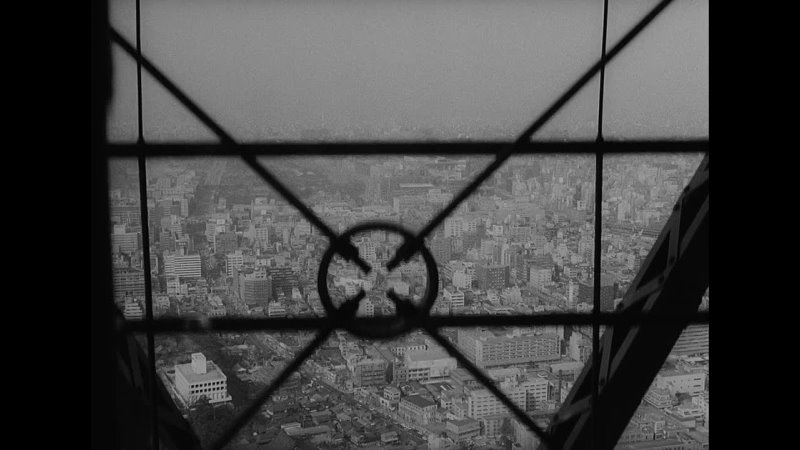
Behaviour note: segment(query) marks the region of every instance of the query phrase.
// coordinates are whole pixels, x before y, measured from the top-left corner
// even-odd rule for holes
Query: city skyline
[[[325,317],[315,283],[321,254],[328,239],[279,196],[231,158],[148,160],[148,207],[151,223],[154,317]],[[589,313],[593,305],[594,159],[582,156],[515,156],[426,240],[437,262],[440,280],[432,315]],[[302,366],[300,378],[280,392],[324,386],[328,396],[342,396],[354,411],[362,407],[383,415],[391,442],[425,442],[434,447],[461,440],[486,445],[504,440],[533,445],[535,438],[493,397],[430,337],[416,332],[380,344],[340,331]],[[291,185],[328,186],[328,190],[307,189],[301,198],[329,225],[340,232],[358,223],[381,219],[415,229],[459,190],[471,171],[480,170],[485,161],[464,157],[386,157],[366,158],[271,158],[263,162]],[[691,177],[703,155],[607,156],[604,171],[601,308],[613,311],[652,245],[685,182]],[[591,353],[591,327],[547,326],[445,332],[451,342],[542,424],[555,412]],[[313,334],[289,332],[222,335],[197,341],[156,336],[160,375],[180,405],[188,394],[180,394],[173,367],[189,363],[189,353],[211,354],[234,391],[211,392],[237,408],[248,403],[254,389],[274,378],[281,366],[309,341]],[[387,288],[418,302],[425,292],[425,267],[418,257],[390,272],[384,267],[402,239],[390,232],[372,231],[358,234],[350,240],[375,270],[367,276],[354,264],[335,258],[328,271],[328,286],[336,304],[364,289],[368,296],[359,304],[358,317],[393,316],[395,304],[385,296]],[[117,299],[127,319],[138,320],[144,317],[143,275],[130,277],[142,264],[138,195],[138,173],[134,162],[111,161],[110,188],[117,286],[129,286]],[[681,388],[656,381],[643,402],[665,421],[694,422],[695,426],[678,428],[707,437],[707,390],[685,397]],[[708,331],[701,325],[684,334],[662,372],[678,380],[706,372]],[[286,434],[295,440],[336,441],[337,427],[313,423]],[[288,394],[276,394],[255,422],[278,420],[266,412]],[[619,445],[634,445],[643,435],[639,428],[626,431]],[[352,432],[344,448],[376,435]],[[338,190],[329,189],[334,178],[348,181]],[[407,387],[398,395],[385,389]],[[668,434],[650,436],[669,442]]]

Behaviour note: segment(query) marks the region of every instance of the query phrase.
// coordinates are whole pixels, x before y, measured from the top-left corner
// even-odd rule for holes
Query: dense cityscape
[[[157,159],[147,161],[147,206],[154,317],[313,317],[326,315],[317,288],[317,271],[329,240],[240,160],[231,158]],[[393,448],[397,449],[538,448],[536,436],[432,338],[419,330],[389,341],[367,341],[338,329],[262,407],[252,422],[232,441],[231,448]],[[511,159],[432,233],[426,243],[437,263],[440,281],[431,315],[498,314],[514,315],[592,311],[595,195],[594,156],[518,156]],[[488,163],[483,157],[372,157],[260,159],[337,233],[366,221],[387,221],[418,231]],[[155,334],[158,375],[205,445],[221,433],[239,410],[245,408],[314,336],[311,332]],[[701,155],[604,157],[600,308],[611,312],[621,300],[672,211],[673,204],[700,162]],[[533,328],[445,329],[445,336],[538,424],[544,427],[562,404],[592,351],[591,327],[545,326]],[[708,447],[708,326],[689,326],[681,336],[618,443],[618,449],[699,449]],[[359,316],[392,316],[395,307],[386,290],[418,301],[428,289],[425,265],[420,256],[388,272],[385,266],[403,238],[386,231],[369,231],[355,235],[351,241],[374,269],[366,276],[356,265],[336,257],[327,272],[327,285],[336,303],[365,290],[366,296],[357,307]],[[115,300],[127,320],[143,320],[145,313],[143,249],[137,166],[135,160],[114,160],[109,165]],[[708,291],[700,307],[708,309]]]

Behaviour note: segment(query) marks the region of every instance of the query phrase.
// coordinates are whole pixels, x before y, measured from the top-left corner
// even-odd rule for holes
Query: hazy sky
[[[270,1],[142,0],[142,52],[239,140],[267,139],[269,128],[287,137],[297,134],[288,127],[342,129],[357,127],[376,132],[398,125],[426,127],[436,135],[456,137],[454,129],[480,139],[487,128],[499,128],[509,140],[526,127],[601,54],[602,0],[453,1],[435,0],[414,2],[397,0]],[[679,137],[708,135],[708,0],[677,0],[611,64],[606,73],[605,132],[606,137]],[[214,140],[213,136],[159,85],[145,74],[143,83],[144,125],[146,139]],[[113,140],[134,140],[136,131],[136,74],[134,61],[114,47],[115,90],[108,135]],[[593,138],[596,128],[598,80],[593,81],[543,130],[541,136],[567,135],[574,138]],[[609,12],[609,48],[657,1],[611,0]],[[135,42],[134,0],[111,1],[111,22],[130,42]]]

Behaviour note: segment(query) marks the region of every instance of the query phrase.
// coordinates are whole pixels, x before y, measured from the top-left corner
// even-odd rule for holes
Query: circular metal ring
[[[317,287],[321,302],[329,317],[339,322],[337,325],[362,338],[379,339],[388,339],[418,328],[419,317],[429,315],[438,294],[438,271],[435,260],[429,250],[423,245],[419,250],[425,263],[428,277],[425,295],[420,303],[416,305],[409,300],[398,297],[392,290],[386,292],[396,305],[396,314],[388,320],[371,322],[355,320],[358,304],[365,295],[363,289],[354,297],[346,300],[338,309],[332,302],[327,284],[327,276],[330,263],[340,247],[347,244],[353,235],[364,231],[375,230],[390,231],[401,235],[406,243],[416,238],[409,230],[390,222],[366,222],[355,226],[342,233],[336,240],[332,241],[321,260],[318,274]]]

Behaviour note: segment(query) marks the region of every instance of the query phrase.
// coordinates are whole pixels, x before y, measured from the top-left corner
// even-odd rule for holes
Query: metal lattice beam
[[[688,322],[683,320],[677,320],[671,323],[647,323],[620,325],[608,329],[603,336],[599,351],[593,354],[549,428],[554,448],[572,449],[595,448],[612,448],[620,437],[642,399]],[[621,316],[643,313],[657,315],[687,315],[697,311],[703,294],[708,287],[708,226],[709,160],[707,154],[689,184],[677,201],[672,214],[619,307],[618,312]],[[592,398],[593,372],[599,363],[598,403],[587,409],[587,400]],[[597,420],[598,437],[593,436],[592,420]],[[599,414],[594,414],[597,407],[603,411]]]

